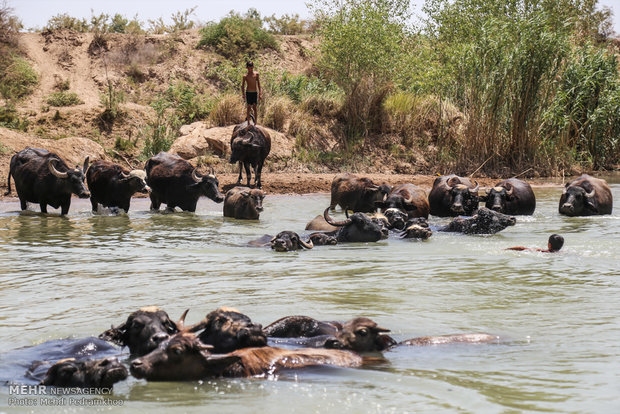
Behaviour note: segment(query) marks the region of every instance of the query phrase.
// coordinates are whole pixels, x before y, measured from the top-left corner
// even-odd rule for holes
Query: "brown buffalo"
[[[231,189],[226,193],[224,204],[223,215],[226,217],[230,217],[238,219],[244,219],[257,220],[263,209],[262,203],[265,196],[261,190],[238,186]]]
[[[352,352],[330,349],[284,349],[272,347],[246,348],[225,354],[212,354],[209,346],[202,343],[193,333],[181,332],[173,337],[162,347],[141,358],[134,360],[130,368],[132,375],[138,378],[144,378],[150,381],[191,381],[215,377],[246,377],[271,375],[283,369],[297,369],[311,366],[326,365],[345,367],[357,367],[362,365],[363,358]]]
[[[478,191],[479,187],[478,183],[467,178],[461,177],[454,175],[449,175],[436,178],[428,198],[430,209],[430,214],[441,217],[452,217],[462,215],[472,215],[475,210],[478,209],[479,202]]]
[[[203,195],[218,203],[222,202],[224,198],[218,189],[219,183],[215,175],[211,174],[202,176],[197,173],[197,169],[188,162],[180,157],[162,152],[146,161],[145,168],[147,176],[146,182],[151,188],[150,198],[151,202],[151,209],[158,210],[163,202],[171,212],[176,206],[185,211],[195,212],[198,199]]]
[[[207,345],[213,346],[212,353],[227,353],[238,349],[250,347],[261,347],[267,345],[267,340],[260,324],[253,323],[249,317],[232,308],[228,308],[223,307],[215,310],[206,315],[204,320],[188,329],[192,332],[198,332],[198,337],[201,342]]]
[[[498,183],[493,187],[488,190],[486,196],[481,197],[481,201],[485,201],[485,206],[490,209],[504,214],[515,215],[531,215],[535,212],[536,202],[535,195],[530,185],[523,181],[515,178],[511,178]]]
[[[57,208],[61,207],[61,215],[67,215],[70,207],[72,193],[81,198],[88,198],[90,194],[84,185],[85,173],[88,167],[89,160],[87,156],[81,169],[77,166],[73,169],[69,168],[65,162],[57,155],[42,149],[27,148],[14,155],[11,159],[7,182],[8,190],[5,195],[10,194],[11,189],[10,179],[12,175],[22,210],[26,210],[28,202],[39,204],[41,213],[47,213],[47,205]]]
[[[269,133],[264,128],[245,122],[236,126],[233,131],[230,143],[231,147],[231,152],[230,163],[239,162],[239,174],[237,184],[240,185],[242,178],[242,166],[246,169],[247,186],[250,187],[251,177],[250,165],[254,169],[255,179],[255,185],[258,189],[262,187],[261,176],[263,165],[266,158],[270,152],[271,146],[271,138]]]
[[[132,355],[140,356],[149,353],[172,335],[178,332],[183,324],[187,310],[183,315],[177,324],[171,320],[166,312],[156,307],[144,307],[130,314],[126,321],[117,327],[113,327],[99,335],[99,338],[109,341],[121,346],[127,346]]]
[[[605,215],[612,213],[613,200],[611,191],[606,181],[584,174],[571,182],[567,183],[560,199],[559,206],[559,210],[560,214],[571,216]]]
[[[91,195],[92,212],[96,212],[99,204],[105,207],[116,207],[128,212],[130,205],[131,197],[136,193],[147,193],[151,191],[150,187],[146,183],[146,173],[142,170],[136,170],[128,171],[119,165],[105,161],[95,161],[88,169],[86,173],[86,178]]]
[[[374,203],[381,201],[390,192],[390,187],[385,184],[378,186],[370,179],[365,177],[361,177],[348,173],[344,173],[334,177],[331,186],[331,196],[330,209],[334,209],[338,204],[344,210],[351,210],[355,212],[374,212],[377,208]]]
[[[126,379],[128,375],[127,369],[115,358],[108,358],[97,360],[91,360],[79,361],[73,358],[68,358],[57,362],[50,367],[40,385],[63,387],[92,388],[102,388],[111,389],[115,383]]]

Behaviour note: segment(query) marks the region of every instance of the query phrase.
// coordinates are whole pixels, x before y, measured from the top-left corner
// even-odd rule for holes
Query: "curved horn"
[[[510,184],[506,184],[506,186],[510,186],[510,187],[509,191],[507,187],[506,187],[507,189],[507,193],[506,191],[507,196],[512,196],[514,191],[514,186],[513,186]]]
[[[409,195],[409,197],[408,198],[404,200],[406,204],[413,204],[414,198],[413,194],[407,191],[407,192]]]
[[[51,173],[55,176],[59,178],[64,179],[68,177],[68,173],[66,172],[61,172],[56,169],[54,164],[58,161],[55,159],[50,159],[48,162],[48,167]]]
[[[341,221],[334,221],[329,214],[329,207],[325,209],[323,216],[327,223],[333,226],[340,227],[346,226],[347,225],[351,223],[351,219],[349,219]]]
[[[312,249],[314,246],[312,241],[310,238],[308,242],[304,242],[300,236],[299,240],[299,244],[305,248],[308,249]]]
[[[131,175],[129,174],[125,174],[122,170],[121,172],[121,176],[123,179],[127,179],[130,178]]]
[[[594,188],[591,192],[587,193],[586,192],[586,197],[589,198],[593,198],[595,194],[595,190]]]
[[[197,174],[197,170],[196,168],[192,171],[192,175],[191,175],[193,180],[198,183],[202,182],[202,177],[199,177]]]
[[[476,185],[476,187],[472,189],[470,189],[468,190],[472,193],[478,193],[479,187],[479,185],[477,181],[475,179],[474,182]]]
[[[84,161],[82,171],[85,175],[89,165],[89,156],[87,156]]]
[[[184,330],[185,324],[185,319],[189,310],[190,309],[186,309],[181,316],[177,323],[177,327],[180,331],[183,330]]]

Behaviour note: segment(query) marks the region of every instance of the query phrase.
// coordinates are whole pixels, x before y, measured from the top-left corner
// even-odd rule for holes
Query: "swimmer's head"
[[[549,238],[548,243],[548,247],[550,251],[559,251],[562,247],[564,243],[564,240],[562,236],[557,234],[552,234]]]

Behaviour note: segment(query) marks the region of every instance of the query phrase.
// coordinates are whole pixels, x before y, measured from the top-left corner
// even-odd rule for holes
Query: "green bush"
[[[210,102],[206,102],[205,99],[197,94],[194,87],[187,83],[180,81],[171,85],[170,85],[164,96],[166,100],[174,110],[181,123],[190,123],[198,119],[201,119],[205,117],[209,111]]]
[[[0,108],[0,126],[11,129],[26,131],[29,124],[28,120],[24,118],[23,119],[13,105],[9,104],[10,105],[2,106]]]
[[[299,14],[290,15],[286,13],[278,18],[275,14],[264,19],[268,26],[271,32],[286,35],[291,35],[302,34],[308,30],[308,23],[300,18]]]
[[[201,38],[197,47],[213,47],[216,52],[230,59],[239,60],[245,57],[254,57],[260,50],[268,48],[274,50],[278,50],[278,44],[274,36],[262,27],[262,21],[260,17],[250,12],[243,16],[237,13],[231,12],[229,15],[223,18],[217,23],[212,22],[208,24],[200,30]]]
[[[7,58],[0,61],[0,93],[5,100],[17,100],[31,94],[38,83],[38,75],[26,60],[16,55],[8,54]]]
[[[174,115],[167,114],[170,104],[166,100],[160,98],[151,104],[156,113],[156,118],[155,122],[149,122],[144,133],[146,136],[144,147],[142,151],[142,157],[146,159],[163,151],[168,151],[177,135],[178,130],[181,125],[179,119]]]
[[[51,94],[47,97],[46,101],[49,105],[58,107],[71,106],[78,105],[84,103],[78,96],[75,92],[62,91],[58,91]]]
[[[557,83],[557,91],[551,105],[544,115],[545,119],[546,146],[557,149],[561,152],[574,154],[578,162],[586,163],[591,167],[597,169],[620,162],[620,80],[617,56],[589,44],[575,51]]]
[[[90,25],[85,18],[79,19],[71,16],[66,13],[61,13],[50,18],[46,24],[43,29],[46,30],[56,30],[67,29],[74,30],[78,32],[88,32],[92,29]]]

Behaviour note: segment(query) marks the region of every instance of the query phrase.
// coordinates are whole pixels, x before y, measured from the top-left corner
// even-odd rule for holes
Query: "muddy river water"
[[[391,330],[394,338],[473,332],[490,332],[504,339],[500,344],[467,344],[400,348],[384,353],[387,363],[361,369],[319,368],[296,372],[284,372],[275,378],[223,379],[181,383],[149,383],[131,378],[115,385],[112,396],[125,412],[160,411],[164,412],[263,413],[320,413],[460,412],[487,413],[537,411],[571,413],[620,411],[620,237],[620,181],[611,184],[616,207],[611,216],[572,218],[558,215],[557,208],[561,187],[535,187],[538,204],[534,216],[519,217],[516,225],[490,237],[435,233],[428,241],[401,240],[395,237],[376,243],[340,245],[284,254],[245,245],[251,239],[285,230],[303,232],[306,222],[328,206],[329,195],[267,196],[260,221],[248,222],[222,218],[222,206],[202,198],[195,213],[150,213],[148,199],[134,199],[128,216],[91,215],[89,200],[73,200],[68,218],[31,212],[20,213],[17,200],[0,203],[0,375],[15,372],[10,351],[62,338],[91,336],[125,320],[128,314],[142,306],[158,305],[175,319],[189,307],[188,322],[195,322],[220,305],[233,306],[265,325],[284,315],[303,314],[322,319],[343,320],[366,315]],[[68,404],[55,407],[9,406],[11,395],[5,381],[0,386],[0,412],[89,412],[93,409]],[[505,251],[510,245],[544,247],[551,232],[565,237],[565,247],[557,254]],[[103,410],[121,411],[118,407],[99,407]],[[447,220],[431,218],[434,225]]]

